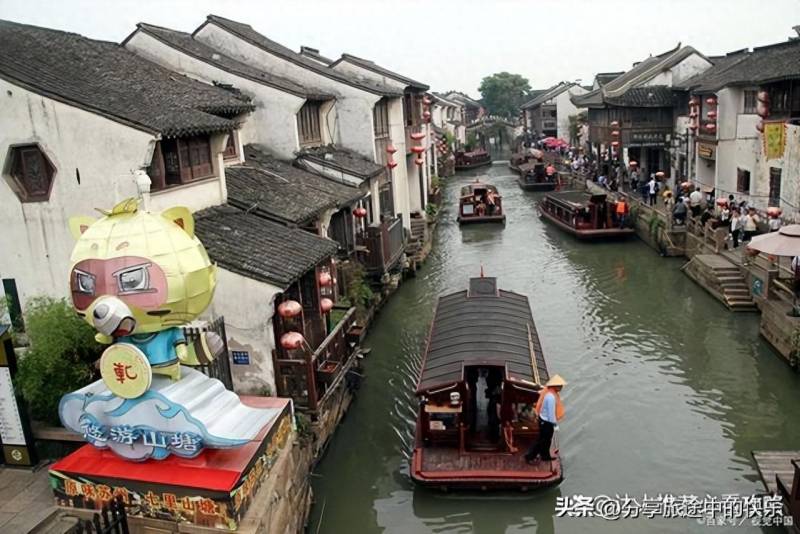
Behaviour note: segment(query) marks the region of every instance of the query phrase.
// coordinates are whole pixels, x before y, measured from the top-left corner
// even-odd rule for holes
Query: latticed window
[[[317,101],[307,101],[302,107],[297,115],[299,137],[301,145],[311,145],[322,143],[320,120],[321,103]]]
[[[47,201],[50,195],[55,169],[37,144],[12,147],[9,155],[11,159],[10,174],[14,183],[14,188],[21,201],[28,202]]]
[[[157,143],[148,173],[152,181],[151,190],[155,191],[169,187],[186,183],[213,176],[213,167],[210,148],[210,141],[208,136],[196,136],[192,137],[162,140]]]
[[[744,90],[744,99],[743,114],[755,114],[757,107],[757,90]]]
[[[238,158],[237,132],[234,130],[229,133],[226,144],[223,154],[224,159],[234,159]]]
[[[781,187],[782,168],[770,167],[769,170],[769,206],[773,206],[780,207]]]
[[[375,137],[378,138],[388,137],[390,135],[389,124],[388,99],[383,98],[375,105],[373,114],[374,132]]]

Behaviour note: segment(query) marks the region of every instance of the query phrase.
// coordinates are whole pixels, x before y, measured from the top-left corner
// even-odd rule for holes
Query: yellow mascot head
[[[70,283],[73,304],[78,313],[101,334],[114,337],[151,333],[182,325],[194,319],[207,308],[212,299],[216,281],[215,266],[211,263],[204,247],[194,234],[194,219],[186,207],[173,207],[159,214],[139,211],[137,199],[129,199],[119,204],[101,218],[75,217],[70,220],[70,230],[77,240],[71,256]]]

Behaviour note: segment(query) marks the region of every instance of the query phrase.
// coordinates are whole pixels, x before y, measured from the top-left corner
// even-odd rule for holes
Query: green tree
[[[483,78],[479,90],[482,96],[484,105],[490,114],[509,118],[518,116],[520,106],[525,103],[531,90],[528,80],[521,75],[505,72],[501,72]]]
[[[100,357],[102,347],[94,340],[95,330],[76,314],[71,304],[64,299],[55,299],[47,297],[30,299],[26,306],[25,321],[30,347],[19,359],[17,386],[30,408],[32,417],[58,425],[58,403],[64,394],[87,385],[94,377],[95,373],[92,363]]]

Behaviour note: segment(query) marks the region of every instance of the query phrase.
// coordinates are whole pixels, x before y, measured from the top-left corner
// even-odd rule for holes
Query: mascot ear
[[[195,237],[194,224],[194,220],[192,215],[188,208],[181,206],[173,207],[166,210],[161,213],[162,216],[170,220],[182,228],[191,237]]]
[[[92,224],[97,220],[93,217],[87,216],[77,216],[69,219],[69,228],[72,235],[77,241],[80,237],[88,228]]]

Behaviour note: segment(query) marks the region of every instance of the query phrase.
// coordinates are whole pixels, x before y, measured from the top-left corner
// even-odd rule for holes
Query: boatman
[[[525,454],[525,461],[530,464],[538,461],[539,457],[545,461],[552,461],[550,451],[553,435],[559,421],[563,416],[564,410],[559,393],[566,384],[565,380],[559,375],[555,375],[549,379],[539,397],[535,411],[538,416],[539,426],[539,433],[538,438],[531,446]]]

